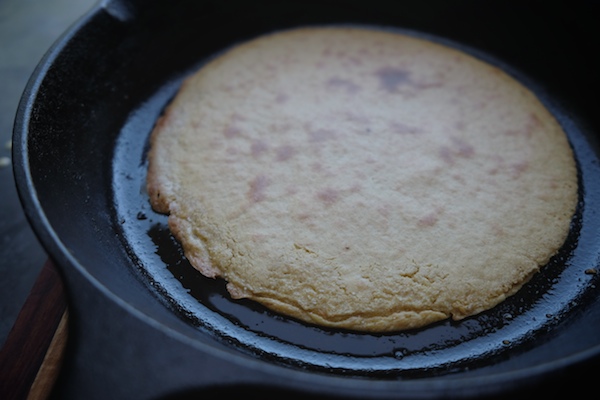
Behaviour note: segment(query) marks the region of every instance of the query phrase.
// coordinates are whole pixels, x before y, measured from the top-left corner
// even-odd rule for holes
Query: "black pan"
[[[104,0],[56,43],[39,65],[29,83],[17,115],[13,145],[16,181],[26,214],[44,246],[61,269],[67,284],[72,318],[70,353],[65,366],[71,383],[63,382],[60,399],[87,392],[86,398],[176,398],[196,394],[226,393],[276,395],[295,393],[352,398],[461,398],[531,393],[600,358],[600,307],[597,266],[600,253],[600,198],[599,121],[596,115],[599,64],[586,55],[598,46],[590,2],[442,1],[158,1]],[[156,120],[184,78],[212,56],[242,40],[279,29],[314,24],[361,24],[397,29],[454,46],[501,67],[535,91],[564,126],[579,162],[580,200],[568,240],[557,256],[518,293],[493,309],[459,322],[445,321],[419,330],[379,335],[327,329],[308,325],[273,313],[249,301],[231,301],[221,281],[203,278],[191,268],[166,226],[166,217],[152,212],[144,187],[148,136]]]

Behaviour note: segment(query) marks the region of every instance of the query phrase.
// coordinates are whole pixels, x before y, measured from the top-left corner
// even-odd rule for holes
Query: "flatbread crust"
[[[147,183],[151,204],[156,211],[169,214],[169,226],[192,265],[207,277],[223,277],[233,298],[249,298],[279,312],[313,324],[362,331],[382,332],[421,327],[450,317],[459,320],[492,307],[514,293],[555,254],[566,239],[577,202],[577,173],[573,154],[563,129],[535,95],[503,71],[455,49],[402,34],[375,29],[340,27],[309,28],[277,32],[231,48],[190,76],[158,122],[151,137]]]

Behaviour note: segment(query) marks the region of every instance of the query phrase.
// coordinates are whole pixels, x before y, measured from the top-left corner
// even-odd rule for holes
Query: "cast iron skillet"
[[[102,328],[109,351],[126,352],[97,360],[109,364],[103,398],[170,396],[227,386],[242,390],[261,387],[268,393],[306,393],[330,396],[388,398],[424,398],[492,396],[524,391],[547,381],[565,369],[600,357],[600,309],[597,267],[600,224],[595,216],[600,202],[598,123],[592,105],[598,86],[595,66],[572,43],[595,45],[588,3],[538,3],[457,1],[396,2],[388,1],[154,1],[118,0],[102,2],[55,44],[34,72],[19,109],[14,132],[15,177],[25,211],[42,243],[61,268],[67,282],[75,325]],[[211,57],[238,42],[266,32],[297,26],[331,24],[368,25],[400,30],[460,48],[501,67],[534,90],[565,127],[579,163],[580,201],[566,245],[520,292],[492,310],[459,322],[446,321],[420,330],[380,335],[319,328],[277,315],[251,302],[230,300],[222,282],[203,278],[193,271],[166,227],[166,217],[151,211],[144,187],[148,136],[157,117],[175,93],[183,78]],[[101,303],[116,311],[107,312],[89,315]]]

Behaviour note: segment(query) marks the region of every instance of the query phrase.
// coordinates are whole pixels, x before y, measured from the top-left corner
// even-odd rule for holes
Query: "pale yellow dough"
[[[192,265],[207,277],[223,277],[233,298],[250,298],[276,311],[313,324],[362,331],[380,332],[417,328],[449,317],[458,320],[493,307],[514,293],[556,253],[566,239],[577,202],[577,173],[573,154],[564,132],[553,116],[529,90],[501,70],[453,48],[401,34],[366,28],[327,27],[294,29],[264,36],[231,48],[188,78],[152,133],[147,185],[154,210],[169,214],[169,225]]]

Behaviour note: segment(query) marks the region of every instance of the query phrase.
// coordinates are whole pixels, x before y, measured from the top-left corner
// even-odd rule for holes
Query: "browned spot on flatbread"
[[[289,160],[294,154],[296,150],[293,146],[289,145],[283,145],[279,147],[278,147],[276,151],[276,160],[280,162]]]
[[[454,123],[453,127],[458,131],[463,131],[466,129],[467,125],[467,123],[463,120],[458,120],[458,121]]]
[[[236,136],[240,136],[241,132],[240,128],[232,124],[227,124],[223,130],[223,134],[226,138],[230,139],[236,137]]]
[[[263,140],[257,140],[252,143],[251,148],[251,153],[254,158],[258,158],[259,157],[267,151],[269,147],[267,143]]]
[[[454,137],[451,138],[451,139],[454,146],[455,154],[456,154],[461,157],[469,157],[473,156],[475,152],[473,146],[472,146],[465,140],[460,138]]]
[[[500,173],[506,173],[514,179],[518,179],[523,174],[529,170],[530,164],[528,160],[524,159],[520,161],[510,162],[506,161],[501,155],[496,155],[492,157],[491,156],[489,164],[492,166],[486,171],[491,175],[496,175]]]
[[[451,143],[448,145],[439,146],[438,154],[443,161],[448,164],[453,164],[457,158],[469,158],[475,155],[475,150],[473,146],[467,141],[461,138],[455,137],[450,138]]]
[[[391,131],[398,134],[405,135],[407,134],[412,135],[416,134],[423,133],[423,129],[419,127],[410,125],[399,121],[394,121],[390,122],[390,127]]]
[[[358,124],[363,125],[367,125],[371,123],[371,118],[365,114],[357,110],[351,110],[353,111],[348,111],[344,114],[347,120],[358,123]]]
[[[310,142],[323,142],[325,141],[334,139],[336,136],[335,132],[331,130],[327,129],[317,129],[315,130],[310,130],[308,133]]]
[[[275,98],[275,102],[278,104],[283,104],[287,103],[290,97],[288,94],[282,93],[278,93]]]
[[[338,201],[340,197],[340,192],[337,190],[330,187],[318,191],[317,194],[317,198],[327,205],[331,205]]]
[[[321,173],[324,172],[324,167],[322,163],[318,162],[315,162],[310,165],[311,170],[317,173]]]
[[[269,179],[264,175],[257,175],[250,183],[250,187],[247,193],[248,199],[252,202],[258,202],[263,201],[266,197],[265,192],[270,183]]]
[[[380,87],[384,90],[390,93],[397,92],[401,86],[411,84],[410,76],[410,72],[404,69],[397,68],[393,67],[385,67],[376,71],[376,75],[378,78],[380,83]]]
[[[436,225],[441,216],[443,212],[443,208],[438,207],[433,210],[422,217],[418,220],[418,225],[421,227],[432,227]]]
[[[513,164],[510,166],[511,176],[516,179],[520,177],[524,172],[526,172],[529,167],[529,162],[526,160],[522,160],[524,161],[517,162]]]
[[[384,204],[376,208],[376,211],[382,216],[386,218],[387,218],[391,215],[392,207],[390,204]]]
[[[326,85],[329,88],[336,89],[340,89],[344,91],[349,94],[354,94],[360,90],[360,86],[351,80],[341,78],[337,76],[333,76],[327,80]]]
[[[509,129],[505,131],[505,134],[509,136],[519,136],[521,135],[525,137],[530,138],[535,130],[540,128],[543,124],[537,114],[533,113],[529,113],[527,120],[524,126],[520,129]]]

